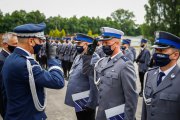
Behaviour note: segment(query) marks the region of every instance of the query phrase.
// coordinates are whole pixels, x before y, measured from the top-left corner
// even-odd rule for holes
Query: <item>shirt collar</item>
[[[6,53],[10,55],[11,53],[6,50],[3,48],[3,49]]]
[[[142,48],[141,46],[141,50],[142,52],[145,48],[144,47]]]
[[[115,58],[119,53],[120,53],[122,52],[118,52],[118,53],[112,56],[111,59]]]
[[[20,47],[17,47],[17,48],[22,50],[28,54],[28,56],[32,57],[32,54],[26,50]]]
[[[159,67],[159,74],[161,72],[165,73],[165,76],[167,76],[177,64],[174,65],[170,68],[165,71],[162,71]]]

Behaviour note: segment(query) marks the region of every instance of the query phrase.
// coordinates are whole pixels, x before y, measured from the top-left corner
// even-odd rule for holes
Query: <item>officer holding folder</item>
[[[107,27],[103,27],[101,30],[103,39],[99,39],[102,41],[102,47],[104,52],[107,56],[100,59],[95,65],[94,81],[97,86],[98,90],[98,100],[99,106],[98,108],[96,120],[116,119],[121,120],[122,118],[125,120],[133,120],[135,119],[135,115],[137,104],[138,96],[136,90],[136,75],[134,67],[133,62],[124,56],[122,52],[120,50],[120,41],[121,37],[124,33],[122,31],[112,28]]]
[[[76,34],[76,49],[79,54],[80,55],[77,55],[74,61],[71,69],[69,74],[70,74],[68,82],[66,94],[65,99],[65,104],[67,105],[75,108],[76,115],[78,120],[95,120],[95,112],[97,104],[97,89],[94,83],[93,76],[93,69],[91,65],[90,64],[92,55],[88,54],[90,49],[88,46],[92,43],[93,43],[93,38],[83,34]]]
[[[179,91],[180,83],[180,68],[177,62],[179,60],[180,54],[180,37],[174,35],[168,32],[162,31],[158,31],[154,34],[156,35],[154,48],[155,48],[155,53],[153,54],[153,58],[156,66],[159,66],[151,69],[147,71],[145,79],[143,95],[143,99],[142,118],[141,120],[180,120],[180,89]]]

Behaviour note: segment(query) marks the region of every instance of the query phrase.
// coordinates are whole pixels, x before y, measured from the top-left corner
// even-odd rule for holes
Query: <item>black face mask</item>
[[[76,46],[77,53],[81,54],[84,50],[83,46]]]
[[[8,50],[12,53],[16,47],[17,46],[14,46],[8,45]]]
[[[145,45],[143,44],[141,46],[143,49]]]
[[[33,48],[34,50],[34,54],[38,54],[42,46],[42,45],[36,44]]]
[[[159,53],[154,53],[153,56],[154,62],[155,60],[155,65],[161,67],[163,67],[167,65],[171,62],[171,59],[168,57],[171,55]]]
[[[126,46],[121,46],[121,50],[124,50],[122,51],[126,50]]]
[[[105,46],[102,46],[103,51],[106,55],[111,56],[112,55],[114,50],[111,50],[111,46],[109,45]]]

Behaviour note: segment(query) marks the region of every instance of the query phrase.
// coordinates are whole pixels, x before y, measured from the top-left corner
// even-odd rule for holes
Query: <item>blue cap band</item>
[[[121,35],[119,34],[113,33],[105,32],[101,35],[103,36],[107,36],[114,37],[121,39]]]
[[[126,40],[122,40],[122,44],[130,44],[130,42]]]
[[[94,42],[93,41],[92,39],[88,38],[80,37],[75,38],[78,40],[76,41],[84,41],[90,43]]]
[[[175,48],[180,49],[180,44],[171,40],[165,39],[156,39],[155,43],[160,43],[164,44],[175,47]]]

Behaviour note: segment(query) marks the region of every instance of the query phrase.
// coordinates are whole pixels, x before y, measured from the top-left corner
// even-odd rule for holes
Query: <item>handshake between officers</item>
[[[13,31],[17,34],[18,40],[18,44],[14,51],[6,60],[2,69],[2,72],[5,96],[7,100],[5,120],[44,120],[47,118],[44,111],[46,106],[47,99],[46,101],[46,93],[45,88],[59,89],[63,88],[64,84],[64,77],[63,72],[61,66],[61,62],[55,58],[56,54],[56,47],[49,45],[48,56],[48,71],[44,70],[37,62],[32,56],[32,54],[37,54],[42,46],[42,40],[45,37],[43,32],[46,27],[44,23],[39,24],[26,24],[15,27]]]

